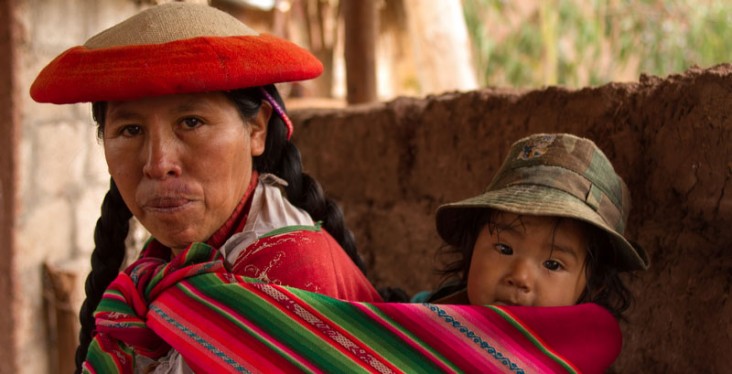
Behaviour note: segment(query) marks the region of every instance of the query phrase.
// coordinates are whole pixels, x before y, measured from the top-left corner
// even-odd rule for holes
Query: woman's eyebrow
[[[173,112],[180,113],[195,111],[206,110],[212,107],[210,103],[205,100],[196,99],[192,98],[191,100],[188,100],[173,108]]]
[[[181,104],[174,108],[175,113],[176,112],[186,112],[193,111],[200,108],[202,106],[198,104],[198,103],[194,101],[189,101],[191,102],[186,102]]]
[[[126,121],[139,119],[140,115],[130,110],[126,109],[122,107],[117,107],[119,108],[114,108],[110,109],[107,116],[109,119],[120,120]]]

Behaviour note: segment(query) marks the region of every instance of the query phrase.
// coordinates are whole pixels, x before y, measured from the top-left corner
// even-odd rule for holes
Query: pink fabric
[[[195,372],[341,372],[402,373],[425,372],[507,373],[548,373],[571,372],[600,373],[607,369],[620,350],[620,331],[612,315],[601,307],[593,304],[548,308],[527,307],[347,302],[298,289],[257,282],[230,273],[225,269],[220,252],[202,243],[196,243],[166,264],[152,259],[141,260],[115,280],[105,294],[96,314],[99,331],[90,348],[84,367],[86,373],[133,373],[140,354],[155,359],[168,347],[174,348]]]
[[[541,313],[536,313],[536,308],[515,306],[510,308],[503,308],[507,313],[526,323],[525,327],[536,336],[541,338],[545,346],[551,347],[569,361],[582,373],[600,373],[599,368],[608,368],[618,356],[622,346],[622,335],[617,321],[605,312],[603,308],[595,304],[585,304],[584,309],[580,309],[575,306],[563,307],[543,308]],[[604,344],[578,344],[578,337],[583,337],[588,342],[601,342]],[[574,323],[557,323],[557,321],[574,321]]]

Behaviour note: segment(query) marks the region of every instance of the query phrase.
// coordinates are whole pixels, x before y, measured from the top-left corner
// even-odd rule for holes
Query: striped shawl
[[[620,331],[614,317],[595,304],[550,308],[348,302],[302,290],[258,282],[226,272],[219,252],[204,244],[195,244],[170,262],[142,259],[116,279],[108,289],[96,313],[97,331],[83,368],[87,373],[132,373],[140,356],[156,359],[175,349],[196,373],[290,373],[294,372],[363,373],[516,372],[603,372],[619,354],[621,340]]]

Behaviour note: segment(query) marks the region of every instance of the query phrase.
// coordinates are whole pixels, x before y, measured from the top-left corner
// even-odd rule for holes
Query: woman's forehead
[[[158,111],[180,112],[195,111],[218,110],[228,107],[234,108],[233,104],[223,93],[217,92],[208,92],[206,93],[182,94],[148,97],[140,99],[124,101],[110,101],[107,106],[107,111],[108,115],[118,118],[123,118],[141,111]]]

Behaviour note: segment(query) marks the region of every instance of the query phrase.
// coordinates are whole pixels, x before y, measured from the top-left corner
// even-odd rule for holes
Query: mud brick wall
[[[732,282],[732,86],[732,66],[724,65],[705,70],[697,69],[665,78],[643,76],[638,83],[617,83],[574,91],[555,87],[531,91],[493,89],[420,98],[402,98],[385,103],[339,110],[299,110],[292,113],[296,126],[294,140],[302,151],[306,171],[317,177],[329,195],[339,200],[369,268],[369,277],[378,286],[399,286],[411,292],[435,287],[439,281],[435,253],[441,244],[434,228],[434,211],[440,204],[478,194],[486,187],[513,141],[535,132],[568,132],[593,139],[603,149],[630,187],[634,202],[627,235],[648,250],[653,267],[627,280],[637,300],[622,326],[625,338],[623,351],[613,370],[620,372],[732,372],[732,301],[729,296]]]

